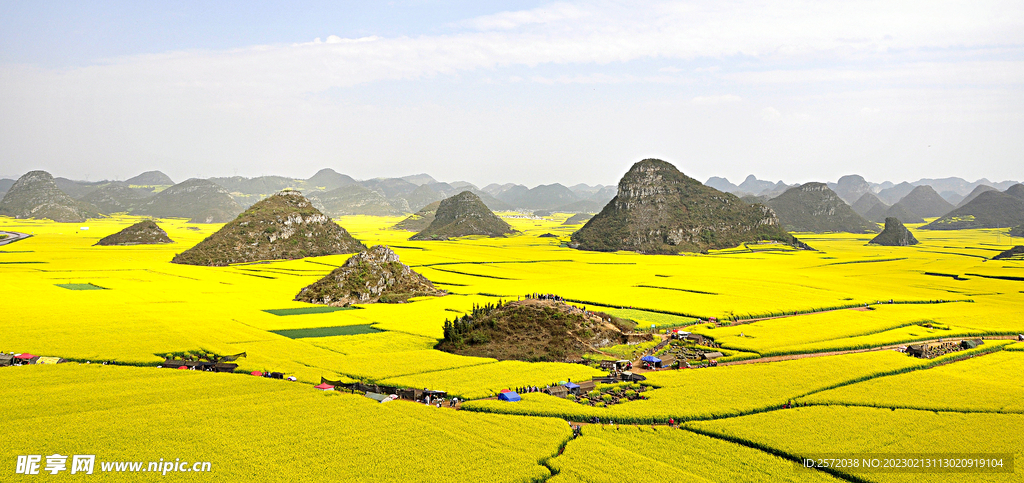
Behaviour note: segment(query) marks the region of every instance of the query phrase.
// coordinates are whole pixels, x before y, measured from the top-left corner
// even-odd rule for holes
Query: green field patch
[[[315,338],[337,336],[347,336],[385,332],[375,328],[370,324],[313,328],[299,329],[275,330],[270,332],[293,339],[308,338]]]
[[[82,284],[74,284],[70,283],[68,284],[55,284],[56,286],[67,289],[72,290],[107,290],[106,288],[95,285],[90,283]]]
[[[282,316],[300,315],[311,314],[328,313],[346,310],[352,310],[356,308],[352,307],[319,306],[314,306],[312,307],[305,307],[281,309],[266,309],[262,311],[275,315]]]

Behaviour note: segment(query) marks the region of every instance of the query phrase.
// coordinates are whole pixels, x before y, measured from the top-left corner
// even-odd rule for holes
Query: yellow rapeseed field
[[[564,454],[550,460],[549,465],[559,473],[548,481],[552,483],[618,483],[666,481],[716,482],[725,481],[764,482],[829,482],[842,481],[824,473],[795,473],[791,461],[757,450],[726,441],[675,428],[620,425],[609,426],[595,425],[582,428],[582,435],[568,444]]]
[[[3,481],[36,481],[51,475],[18,477],[12,473],[17,455],[96,455],[95,474],[81,477],[98,481],[151,481],[152,474],[101,473],[99,461],[169,461],[211,462],[210,473],[171,473],[163,477],[179,481],[413,481],[424,478],[439,481],[534,481],[551,473],[538,463],[557,453],[559,445],[572,435],[567,424],[561,420],[473,414],[397,400],[382,404],[362,396],[314,391],[309,385],[248,376],[162,369],[70,364],[35,366],[6,370],[0,396],[5,403],[2,417],[5,441],[1,452]]]
[[[0,424],[15,444],[4,450],[7,461],[22,453],[93,451],[127,459],[204,456],[222,470],[213,481],[352,480],[530,481],[551,475],[541,462],[565,469],[560,481],[587,481],[575,469],[602,459],[630,455],[664,463],[668,453],[630,447],[646,439],[695,449],[712,469],[734,460],[750,461],[762,481],[784,478],[775,456],[685,432],[655,432],[613,437],[595,430],[569,444],[566,455],[548,460],[570,436],[565,422],[536,416],[643,423],[714,418],[691,428],[788,454],[821,446],[826,439],[850,440],[843,448],[929,448],[955,452],[957,445],[991,449],[1024,447],[1011,430],[1021,416],[985,412],[1021,410],[1016,358],[1022,345],[989,341],[977,353],[1004,347],[1009,350],[923,370],[935,363],[888,351],[648,374],[648,398],[601,409],[534,393],[515,403],[487,400],[466,402],[465,411],[437,410],[402,402],[379,405],[363,397],[318,394],[310,386],[322,377],[445,390],[465,398],[488,398],[504,388],[583,380],[603,373],[578,364],[516,362],[457,356],[433,350],[445,320],[467,313],[473,305],[513,299],[529,293],[555,293],[581,306],[636,320],[641,328],[678,326],[714,316],[724,323],[687,325],[746,357],[872,348],[935,338],[1024,334],[1024,262],[989,260],[1013,242],[995,230],[931,232],[909,225],[922,244],[912,247],[865,246],[871,235],[796,234],[818,251],[798,251],[757,244],[703,255],[664,256],[576,251],[561,245],[576,227],[561,227],[565,214],[542,219],[508,218],[520,234],[505,238],[472,237],[447,241],[408,241],[410,233],[388,229],[401,218],[345,217],[337,221],[367,245],[384,244],[450,295],[325,313],[274,315],[267,310],[311,308],[293,300],[296,293],[346,261],[348,254],[220,267],[175,266],[169,259],[213,233],[220,225],[194,225],[180,219],[156,220],[176,243],[157,246],[95,247],[94,242],[139,220],[121,215],[74,224],[0,217],[0,230],[30,233],[33,237],[0,247],[0,289],[3,311],[0,351],[58,356],[77,361],[115,360],[123,364],[156,365],[169,353],[200,350],[222,354],[246,353],[238,371],[279,371],[299,378],[295,384],[235,374],[199,374],[152,368],[77,366],[0,368],[5,405]],[[372,325],[380,333],[291,338],[274,331]],[[668,465],[647,464],[660,475],[690,475],[715,481],[696,461],[681,459]],[[801,396],[822,407],[775,410]],[[957,411],[961,414],[900,410],[891,406]],[[97,290],[69,290],[68,284],[92,284]]]
[[[1016,414],[934,412],[902,409],[886,409],[855,407],[809,406],[722,420],[686,423],[686,427],[709,435],[760,447],[766,447],[791,457],[831,454],[888,454],[893,456],[919,454],[1009,453],[1019,463],[1024,455],[1024,434],[1013,429],[1024,423],[1024,415]],[[1014,464],[1015,473],[875,473],[850,475],[872,482],[913,482],[924,481],[947,482],[1003,482],[1020,481],[1019,468]]]
[[[870,406],[951,411],[982,411],[1016,413],[1024,413],[1024,353],[1012,351],[1002,351],[990,355],[980,356],[956,363],[925,370],[879,378],[814,394],[800,400],[813,404]]]

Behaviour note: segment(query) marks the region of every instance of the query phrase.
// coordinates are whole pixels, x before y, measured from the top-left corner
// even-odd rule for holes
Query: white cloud
[[[570,156],[599,157],[661,149],[672,153],[681,125],[699,133],[707,154],[720,151],[722,145],[737,146],[735,128],[756,139],[765,121],[825,119],[832,110],[863,124],[863,106],[884,106],[888,127],[902,118],[947,123],[1001,119],[1001,129],[1021,128],[1024,99],[1024,2],[758,1],[625,2],[599,1],[552,4],[533,9],[485,16],[452,25],[438,35],[344,38],[334,34],[302,43],[157,53],[108,59],[90,66],[61,69],[0,65],[0,165],[29,168],[42,159],[121,159],[129,167],[137,159],[184,159],[203,167],[225,163],[246,167],[251,159],[321,160],[342,155],[378,160],[380,151],[398,158],[417,158],[421,152],[454,150],[475,159],[508,142],[509,164],[552,150],[534,125],[554,131],[550,140]],[[711,124],[659,106],[733,104],[737,109],[681,109],[726,116]],[[1021,140],[978,132],[1003,143],[989,148],[1003,158],[1019,159]],[[496,80],[484,100],[469,97],[464,88],[482,76]],[[578,145],[556,135],[588,115],[588,132],[573,132]],[[566,108],[551,101],[582,92],[598,93]],[[628,131],[622,113],[659,112],[632,122],[645,130]],[[630,150],[613,147],[620,132],[634,133]],[[829,126],[840,136],[850,119],[834,118]],[[591,110],[574,117],[560,111],[582,105]],[[511,141],[514,130],[534,134]],[[820,142],[836,144],[821,130]],[[459,102],[475,107],[460,111]]]
[[[761,115],[762,119],[769,122],[776,121],[782,118],[782,113],[778,110],[773,107],[767,107],[761,110]]]
[[[719,95],[717,96],[701,96],[695,97],[690,101],[694,104],[699,105],[715,105],[719,104],[741,102],[741,97],[734,95]]]

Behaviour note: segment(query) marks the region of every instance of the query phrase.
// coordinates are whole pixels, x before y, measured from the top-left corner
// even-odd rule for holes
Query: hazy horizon
[[[276,175],[307,178],[325,166],[358,179],[427,173],[441,181],[467,181],[481,187],[489,183],[613,185],[636,161],[651,157],[665,160],[702,182],[715,175],[739,184],[747,175],[792,184],[858,174],[875,183],[937,178],[1019,180],[1024,141],[1024,4],[1009,2],[894,4],[890,2],[776,2],[771,4],[700,2],[392,2],[388,4],[318,3],[290,6],[221,2],[215,5],[113,2],[84,7],[44,1],[0,8],[0,174],[11,179],[38,168],[73,180],[126,179],[148,170],[161,170],[173,178]]]

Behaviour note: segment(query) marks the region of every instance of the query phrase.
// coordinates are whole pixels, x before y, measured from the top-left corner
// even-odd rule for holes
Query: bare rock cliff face
[[[0,201],[0,214],[20,218],[51,219],[58,222],[84,222],[88,213],[83,206],[58,188],[51,174],[45,171],[31,171],[18,179]]]
[[[400,262],[399,256],[388,247],[379,245],[351,257],[340,267],[334,270],[324,278],[305,288],[295,297],[296,301],[337,306],[382,302],[404,302],[413,297],[424,296],[438,296],[446,294],[435,288],[430,281]]]
[[[919,242],[909,230],[903,224],[900,220],[894,217],[890,217],[885,219],[885,227],[881,233],[869,242],[869,245],[892,246],[909,246],[918,244]]]
[[[763,240],[775,240],[791,243],[794,239],[783,231],[772,209],[760,204],[747,204],[734,195],[718,191],[682,174],[673,165],[660,160],[648,159],[636,163],[619,182],[617,195],[603,210],[572,236],[573,246],[588,250],[606,251],[625,250],[647,253],[673,254],[683,252],[706,252],[710,249],[731,248],[742,243]]]

